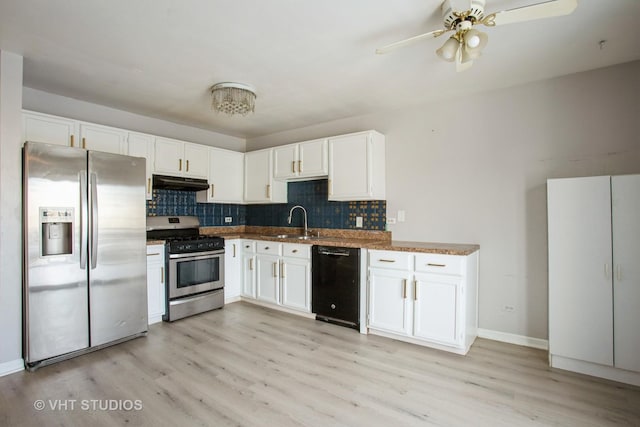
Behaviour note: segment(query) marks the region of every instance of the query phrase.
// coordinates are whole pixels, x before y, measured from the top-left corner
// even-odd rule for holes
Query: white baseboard
[[[548,350],[548,340],[541,339],[519,335],[497,331],[478,328],[477,332],[479,337],[513,344],[535,348],[537,349]]]
[[[241,296],[234,296],[232,297],[225,297],[225,304],[227,304],[235,302],[241,301]]]
[[[0,363],[0,376],[4,376],[7,375],[24,370],[24,363],[23,359],[17,359],[12,361]]]

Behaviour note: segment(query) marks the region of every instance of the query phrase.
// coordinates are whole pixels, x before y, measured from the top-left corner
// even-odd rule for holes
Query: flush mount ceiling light
[[[456,62],[457,71],[461,71],[470,67],[474,59],[478,59],[488,40],[488,36],[472,27],[480,24],[490,27],[571,14],[577,8],[577,0],[549,0],[526,6],[497,12],[485,15],[484,10],[486,0],[469,0],[469,9],[461,12],[453,10],[452,0],[444,0],[441,6],[444,28],[419,35],[387,45],[376,50],[379,55],[424,39],[438,37],[450,31],[456,32],[435,53],[442,59],[449,62]]]
[[[250,112],[254,112],[256,96],[255,89],[249,85],[229,82],[215,84],[211,89],[212,101],[212,109],[217,112],[221,112],[230,115],[239,114],[245,116]]]

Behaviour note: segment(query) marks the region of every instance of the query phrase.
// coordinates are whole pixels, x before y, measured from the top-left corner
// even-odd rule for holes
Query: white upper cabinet
[[[65,146],[78,146],[78,121],[40,113],[25,111],[23,113],[23,142],[30,141],[54,144]]]
[[[245,153],[244,159],[245,163],[244,174],[245,172],[244,193],[244,199],[246,203],[286,203],[287,199],[287,182],[274,181],[272,172],[273,156],[272,158],[273,149],[262,150]]]
[[[154,160],[154,143],[155,137],[151,135],[129,132],[128,137],[128,152],[129,156],[142,157],[146,159],[146,196],[147,200],[152,200],[152,179]]]
[[[274,176],[277,179],[290,180],[303,180],[303,179],[324,177],[328,175],[328,147],[326,138],[317,140],[309,141],[274,148]]]
[[[79,128],[80,134],[80,147],[84,149],[125,155],[128,153],[127,142],[128,132],[124,130],[90,123],[80,122]]]
[[[244,154],[239,152],[214,148],[209,148],[209,190],[205,191],[201,191],[197,193],[197,201],[201,203],[243,203],[244,179]]]
[[[329,180],[328,199],[334,201],[365,200],[385,200],[385,139],[383,135],[375,131],[367,131],[352,134],[329,138],[328,142],[329,164]]]
[[[208,147],[203,145],[189,143],[172,139],[157,137],[155,144],[155,172],[159,174],[165,174],[173,176],[186,176],[196,178],[208,179],[208,174],[209,158]]]

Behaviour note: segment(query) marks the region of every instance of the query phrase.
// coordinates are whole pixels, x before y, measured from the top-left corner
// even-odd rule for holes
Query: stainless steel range
[[[197,217],[187,216],[158,216],[147,218],[147,239],[165,240],[167,265],[166,272],[166,294],[167,298],[166,313],[162,319],[171,322],[188,316],[223,307],[224,303],[224,241],[222,237],[203,235],[199,235],[199,221]]]

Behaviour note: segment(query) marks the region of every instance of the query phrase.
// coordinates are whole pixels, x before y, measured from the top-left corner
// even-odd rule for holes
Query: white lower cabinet
[[[256,241],[242,240],[241,247],[242,276],[241,295],[243,298],[256,299],[256,277],[255,273],[256,253],[255,254]]]
[[[149,245],[147,248],[147,273],[148,315],[148,325],[162,321],[162,317],[165,313],[165,258],[164,253],[165,249],[164,245]]]
[[[241,294],[242,280],[241,243],[243,242],[239,239],[225,239],[225,260],[224,264],[225,268],[225,286],[224,291],[225,303],[233,302],[239,300]]]
[[[283,243],[264,241],[243,241],[244,254],[243,265],[244,275],[242,295],[244,300],[259,302],[275,308],[289,309],[301,312],[310,313],[311,299],[311,245]]]
[[[465,256],[430,254],[414,254],[401,252],[369,250],[369,302],[368,325],[370,332],[466,355],[477,334],[477,282],[478,252]]]

